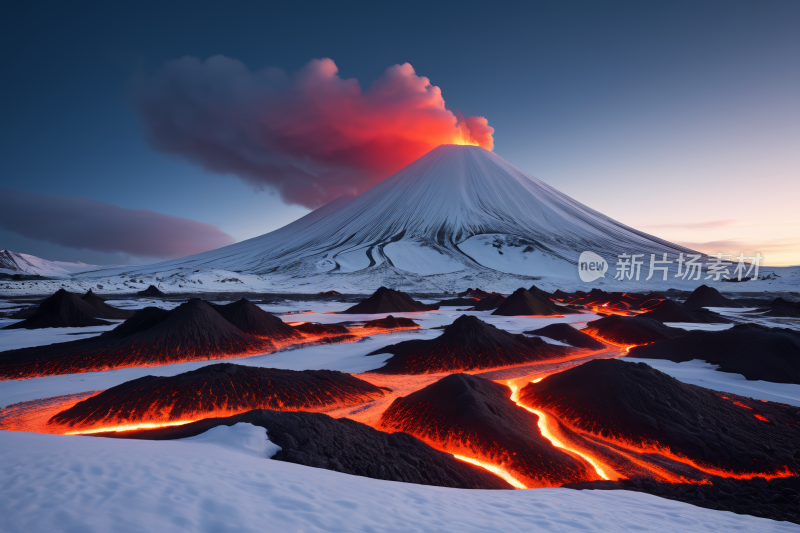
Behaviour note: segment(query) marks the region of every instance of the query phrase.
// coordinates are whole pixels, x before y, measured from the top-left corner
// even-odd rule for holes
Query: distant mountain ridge
[[[103,269],[108,267],[87,264],[80,262],[49,261],[32,255],[15,252],[8,250],[0,250],[0,273],[7,274],[39,275],[45,277],[67,277],[76,273]]]

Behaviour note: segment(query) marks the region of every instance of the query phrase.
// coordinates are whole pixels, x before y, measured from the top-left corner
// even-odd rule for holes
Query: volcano
[[[108,325],[112,323],[95,318],[104,311],[99,310],[91,303],[83,300],[79,295],[60,289],[56,293],[44,300],[32,314],[24,320],[7,326],[1,329],[29,329],[96,326],[103,325]]]
[[[596,478],[584,462],[555,448],[537,431],[538,417],[510,401],[511,390],[507,387],[489,380],[466,374],[452,374],[405,397],[397,398],[381,416],[380,427],[388,431],[400,431],[411,434],[439,449],[502,467],[527,488],[557,486],[568,482],[583,481]]]
[[[440,336],[431,340],[411,340],[402,342],[379,349],[368,355],[375,355],[388,353],[393,355],[384,366],[372,372],[388,374],[422,374],[449,371],[474,370],[506,366],[551,359],[560,359],[572,355],[575,351],[567,347],[554,345],[537,338],[532,338],[519,334],[512,334],[484,322],[474,316],[462,315],[444,329]]]
[[[355,305],[342,312],[345,314],[367,314],[390,313],[415,312],[433,310],[437,310],[439,306],[424,304],[415,300],[405,293],[384,287],[380,287],[374,294]]]
[[[524,288],[520,288],[503,300],[497,308],[492,314],[504,316],[550,316],[559,315],[567,313],[576,313],[576,311],[554,304],[545,293],[545,296],[534,294]]]
[[[629,353],[631,357],[651,359],[665,359],[677,362],[699,359],[719,366],[718,370],[726,372],[741,374],[749,380],[761,380],[778,383],[789,383],[800,384],[800,332],[788,329],[772,328],[751,324],[741,324],[722,331],[691,331],[680,337],[655,343],[651,345],[632,348]]]
[[[621,346],[638,346],[683,335],[687,332],[683,329],[669,327],[658,321],[640,316],[628,316],[612,315],[588,323],[582,331],[587,334],[607,342]]]
[[[606,453],[613,456],[615,452],[660,454],[677,462],[683,457],[695,463],[700,471],[724,476],[725,472],[754,473],[784,472],[789,464],[793,468],[800,438],[800,417],[796,407],[760,402],[714,391],[683,383],[642,363],[631,363],[610,359],[590,361],[526,386],[520,392],[519,403],[551,413],[580,437],[606,448]]]
[[[267,409],[285,411],[317,411],[360,404],[382,397],[385,391],[347,373],[325,370],[309,370],[299,371],[252,367],[226,363],[219,363],[174,376],[164,377],[147,376],[121,384],[82,401],[52,417],[49,423],[64,426],[66,431],[96,432],[113,427],[129,427],[147,423],[154,424],[196,420],[213,416],[227,416],[255,409]]]
[[[325,275],[326,287],[360,283],[359,287],[376,288],[393,280],[412,287],[430,283],[421,277],[458,273],[459,279],[472,274],[490,274],[495,282],[498,275],[573,277],[580,252],[593,249],[612,264],[621,253],[694,253],[687,249],[626,226],[578,202],[519,169],[492,152],[476,146],[441,145],[356,198],[340,198],[279,230],[213,251],[153,265],[110,270],[81,276],[128,274],[140,276],[152,273],[219,269],[298,280]]]
[[[154,285],[150,285],[148,288],[137,292],[137,296],[154,297],[162,297],[166,295]]]

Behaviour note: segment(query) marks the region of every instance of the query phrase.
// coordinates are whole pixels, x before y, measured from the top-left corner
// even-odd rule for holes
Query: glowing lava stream
[[[185,421],[159,422],[154,423],[150,422],[137,423],[114,426],[73,431],[64,433],[66,435],[79,435],[100,433],[113,432],[122,432],[143,429],[152,429],[164,427],[185,425],[193,422],[196,420],[183,420]]]
[[[502,478],[511,485],[517,489],[527,489],[527,487],[518,480],[513,477],[508,471],[490,463],[481,461],[461,455],[453,454],[456,459],[481,467],[489,471]]]
[[[553,446],[569,451],[581,457],[592,466],[600,477],[605,480],[610,479],[604,471],[594,460],[585,454],[572,448],[567,447],[563,442],[550,432],[547,426],[547,422],[546,415],[540,411],[526,406],[519,402],[519,395],[520,389],[510,381],[506,382],[513,392],[510,398],[519,406],[538,416],[538,426],[542,435],[550,441]],[[537,380],[541,381],[542,377]]]

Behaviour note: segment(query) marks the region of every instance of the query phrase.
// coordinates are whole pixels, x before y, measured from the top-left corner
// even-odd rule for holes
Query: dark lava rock
[[[539,288],[535,285],[532,285],[528,290],[528,292],[541,299],[547,301],[553,300],[554,295]]]
[[[741,324],[722,331],[691,331],[680,337],[630,349],[629,357],[652,359],[665,359],[677,362],[699,359],[718,366],[720,371],[742,374],[747,380],[762,380],[771,382],[800,384],[800,332],[788,329],[767,327],[751,324]]]
[[[351,332],[346,327],[336,324],[324,324],[308,322],[301,323],[303,324],[291,326],[294,330],[305,335],[316,336],[320,336],[324,335],[328,336],[347,335]]]
[[[588,293],[581,291],[571,294],[560,291],[556,291],[553,297],[566,304],[580,305],[590,307],[608,307],[612,310],[625,311],[646,309],[654,305],[657,301],[667,299],[658,293],[638,293],[606,292],[598,288],[594,288]]]
[[[303,338],[301,334],[282,320],[247,300],[243,298],[238,301],[225,305],[210,304],[213,309],[229,322],[244,332],[254,336],[267,338],[278,341]]]
[[[133,316],[136,311],[132,310],[126,310],[113,307],[107,304],[105,299],[98,296],[90,289],[81,297],[83,301],[95,310],[93,317],[107,319],[127,319]]]
[[[567,420],[580,430],[603,437],[625,441],[638,446],[657,443],[675,453],[717,468],[739,472],[770,472],[796,467],[794,456],[800,449],[800,415],[795,407],[746,399],[683,383],[643,363],[631,363],[613,359],[597,359],[547,377],[537,383],[529,383],[520,391],[520,402],[555,414],[559,419]],[[755,414],[767,418],[767,422],[757,419]]]
[[[0,352],[0,379],[16,379],[39,376],[105,370],[122,367],[156,365],[201,359],[215,359],[227,356],[274,352],[275,346],[269,339],[257,338],[242,331],[226,320],[207,303],[198,299],[192,299],[171,311],[150,307],[138,311],[129,319],[112,330],[93,338],[57,344]]]
[[[272,459],[354,475],[384,480],[456,488],[489,489],[511,489],[509,485],[499,477],[481,468],[455,459],[452,455],[436,450],[413,436],[403,433],[386,433],[346,418],[338,419],[319,413],[256,410],[225,418],[211,418],[185,425],[144,431],[104,434],[100,436],[154,440],[171,440],[195,436],[215,427],[247,423],[266,428],[268,439],[282,448]]]
[[[658,302],[648,309],[650,310],[637,316],[652,319],[662,322],[693,323],[731,323],[732,321],[720,315],[704,309],[700,308],[692,310],[681,304],[672,300],[666,299]]]
[[[800,524],[800,508],[797,503],[800,489],[800,477],[774,478],[765,484],[756,480],[741,480],[715,477],[711,479],[711,483],[699,486],[692,484],[673,484],[650,479],[626,479],[619,481],[593,481],[567,484],[563,487],[581,490],[628,490],[641,492],[706,508],[746,515],[752,515],[778,521],[787,521]]]
[[[61,289],[42,302],[31,316],[23,321],[6,326],[1,329],[30,329],[97,326],[102,325],[110,325],[111,323],[94,317],[97,311],[91,304],[84,301],[79,295]]]
[[[586,328],[582,331],[591,336],[599,338],[611,343],[624,346],[642,345],[687,334],[684,329],[669,327],[658,321],[640,316],[629,316],[611,315],[588,323]]]
[[[566,343],[577,348],[583,348],[593,350],[597,350],[605,348],[605,344],[584,333],[568,324],[559,323],[549,325],[539,329],[523,332],[527,334],[532,335],[542,336]]]
[[[137,295],[141,296],[150,297],[161,297],[167,295],[161,291],[154,285],[150,285],[148,288],[137,292]]]
[[[482,299],[490,296],[497,293],[490,293],[477,288],[473,289],[469,287],[467,290],[461,293],[458,293],[458,296],[465,297],[469,297],[477,299]]]
[[[800,303],[793,303],[779,297],[770,302],[767,312],[762,314],[761,316],[779,317],[800,318]]]
[[[382,368],[372,371],[385,374],[421,374],[448,371],[473,370],[506,366],[544,360],[564,358],[572,354],[573,350],[569,348],[550,344],[538,338],[532,338],[519,334],[512,334],[488,324],[473,316],[463,315],[444,328],[442,335],[432,340],[410,340],[387,346],[379,349],[369,355],[385,354],[389,353],[393,355]]]
[[[439,306],[435,304],[430,305],[422,303],[412,299],[408,294],[383,287],[381,287],[371,296],[363,300],[354,306],[342,312],[345,314],[366,314],[389,313],[416,312],[421,311],[436,310]]]
[[[545,301],[535,296],[525,289],[521,287],[505,299],[492,314],[504,316],[529,316],[533,315],[540,316],[549,316],[562,314],[554,309],[555,304],[552,304],[549,300]]]
[[[716,289],[706,285],[702,285],[694,290],[684,303],[685,307],[691,309],[706,307],[722,307],[741,308],[745,306],[737,302],[724,296]]]
[[[330,291],[320,292],[319,295],[322,296],[337,296],[341,294],[335,291],[331,290]]]
[[[383,429],[409,433],[436,447],[457,454],[480,459],[504,467],[529,488],[561,485],[567,480],[572,481],[587,480],[594,477],[583,462],[555,448],[537,429],[538,417],[510,400],[511,391],[508,387],[480,377],[464,374],[452,374],[407,396],[395,399],[382,415],[380,425]]]
[[[156,422],[176,421],[206,416],[234,414],[255,409],[267,409],[285,411],[313,411],[361,404],[381,397],[385,394],[380,388],[349,374],[327,370],[310,370],[300,371],[253,367],[224,363],[219,363],[174,376],[163,377],[147,376],[118,385],[82,401],[52,417],[49,423],[65,425],[71,428],[85,428],[151,421]]]
[[[497,308],[504,302],[506,298],[499,294],[495,294],[479,300],[471,310],[476,311],[484,311],[493,310]]]
[[[395,329],[402,328],[410,328],[419,326],[413,320],[402,317],[394,317],[392,314],[382,319],[367,321],[364,325],[365,328]]]

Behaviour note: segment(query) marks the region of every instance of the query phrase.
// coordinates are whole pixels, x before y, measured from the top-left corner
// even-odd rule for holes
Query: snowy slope
[[[81,274],[85,276],[123,274],[139,276],[157,273],[165,274],[183,270],[214,269],[260,275],[278,275],[305,279],[321,274],[338,274],[374,272],[383,277],[407,273],[426,276],[465,272],[504,272],[522,275],[557,275],[574,278],[577,258],[583,250],[594,250],[611,258],[622,252],[679,253],[686,249],[625,226],[581,204],[520,170],[493,153],[475,146],[442,145],[353,200],[340,199],[277,231],[216,250],[150,266]]]
[[[22,274],[37,275],[47,277],[67,277],[74,273],[83,272],[107,268],[78,262],[49,261],[32,255],[18,253],[8,250],[0,250],[0,273],[11,274]]]
[[[275,449],[264,429],[241,423],[231,428],[219,428],[193,439],[160,442],[49,435],[0,431],[0,463],[3,477],[0,486],[0,532],[17,533],[40,531],[186,532],[190,531],[227,532],[301,531],[306,532],[479,532],[496,531],[608,532],[616,531],[691,532],[797,532],[800,525],[706,509],[645,494],[625,491],[578,491],[567,489],[545,489],[510,491],[463,490],[399,483],[354,476],[268,459]]]

